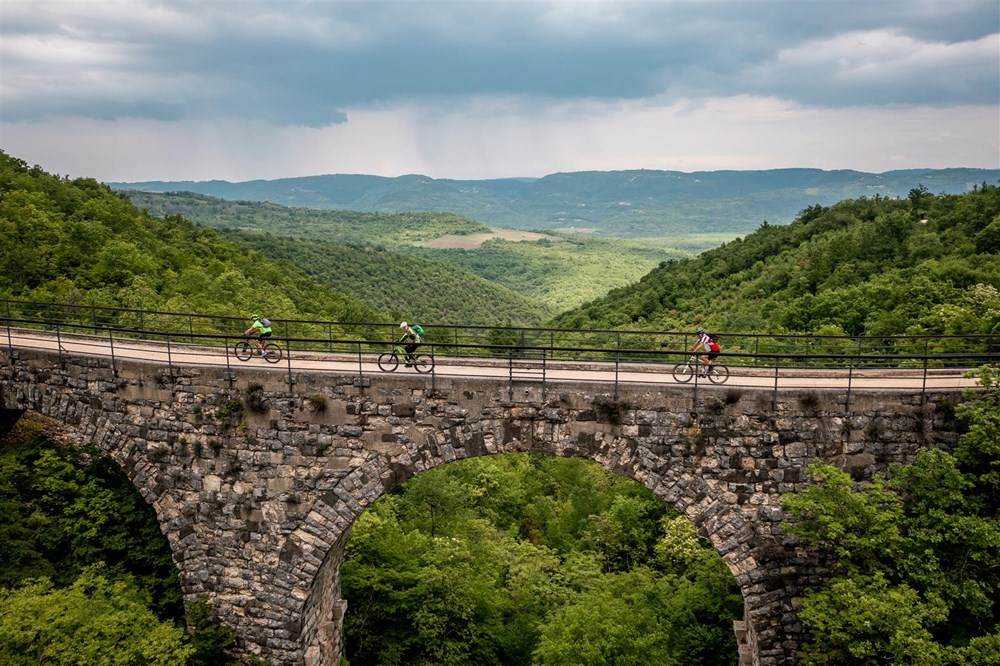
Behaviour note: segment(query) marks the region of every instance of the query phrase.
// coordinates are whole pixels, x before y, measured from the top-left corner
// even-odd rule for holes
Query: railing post
[[[288,372],[288,381],[289,391],[291,391],[293,385],[293,381],[291,361],[291,350],[290,339],[286,337],[286,360]],[[287,332],[287,321],[286,323],[286,334]]]
[[[228,334],[223,333],[224,352],[226,361],[226,376],[231,388],[232,388],[233,378],[233,374],[231,368],[230,355],[231,351],[230,340]]]
[[[615,396],[616,401],[618,397],[619,385],[619,379],[620,357],[620,350],[616,350],[615,363],[615,378],[614,382]]]
[[[193,316],[189,315],[188,319],[189,323],[189,332],[190,340],[191,344],[194,344],[193,325]]]
[[[111,360],[112,366],[113,376],[117,377],[118,375],[116,364],[115,350],[114,346],[113,337],[113,331],[109,328],[108,332],[109,336],[109,343],[111,354]]]
[[[172,360],[170,339],[169,334],[166,338],[167,347],[168,365],[168,369],[171,383],[174,379],[172,364]]]
[[[848,357],[848,382],[845,403],[845,412],[849,412],[849,409],[852,391],[853,369],[853,365],[854,357]]]
[[[925,338],[925,342],[923,358],[923,374],[921,396],[921,405],[926,404],[926,392],[928,372],[929,338]]]
[[[435,348],[432,343],[430,350],[431,360],[431,377],[432,381],[431,388],[432,393],[436,391],[436,363]]]
[[[512,401],[513,399],[513,348],[508,348],[508,368],[509,390],[509,394]]]
[[[778,382],[780,361],[780,357],[775,357],[774,378],[774,387],[772,395],[771,406],[772,410],[776,409],[778,389]]]
[[[357,345],[358,357],[358,361],[359,379],[363,379],[363,362],[362,343],[358,341]]]
[[[696,413],[698,412],[698,394],[700,374],[699,364],[700,362],[696,355],[694,366],[694,375],[693,398],[692,410]],[[685,341],[685,349],[687,347]]]
[[[14,361],[11,332],[11,320],[10,301],[5,302],[6,308],[6,325],[9,354],[11,363],[12,365]]]

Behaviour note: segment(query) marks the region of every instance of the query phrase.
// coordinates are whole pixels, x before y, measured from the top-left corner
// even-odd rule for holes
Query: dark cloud
[[[345,121],[345,109],[420,99],[448,100],[484,96],[524,96],[554,100],[755,96],[776,97],[796,104],[825,106],[997,104],[1000,93],[1000,60],[996,52],[1000,7],[996,0],[889,1],[843,0],[760,0],[753,2],[643,2],[621,3],[401,2],[357,3],[324,2],[102,3],[6,3],[3,27],[3,121],[31,120],[48,115],[75,115],[99,119],[132,116],[161,119],[226,117],[262,119],[276,124],[318,127]]]

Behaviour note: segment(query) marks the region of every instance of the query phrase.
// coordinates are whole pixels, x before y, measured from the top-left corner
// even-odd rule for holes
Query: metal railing
[[[724,351],[717,361],[729,367],[736,384],[772,388],[842,388],[849,393],[867,388],[924,390],[953,386],[965,370],[1000,361],[1000,335],[850,337],[725,333],[721,335]],[[512,389],[515,383],[536,382],[543,386],[558,381],[587,381],[613,385],[616,392],[620,383],[672,383],[671,368],[689,357],[695,334],[675,331],[581,330],[460,325],[424,326],[426,334],[420,350],[435,359],[431,382],[443,375],[504,377]],[[245,318],[220,315],[120,309],[91,306],[0,300],[0,311],[10,354],[26,330],[54,338],[59,351],[110,356],[113,368],[122,359],[139,357],[166,363],[172,377],[175,365],[210,364],[230,367],[241,364],[231,351],[249,323]],[[394,322],[344,322],[273,319],[274,341],[286,350],[281,363],[291,383],[296,370],[379,373],[374,357],[392,347],[400,332]],[[696,377],[690,386],[696,391],[708,382]]]

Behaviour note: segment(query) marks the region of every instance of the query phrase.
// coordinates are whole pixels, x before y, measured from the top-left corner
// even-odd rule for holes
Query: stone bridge
[[[438,378],[433,387],[428,376],[394,374],[367,376],[305,371],[293,374],[264,367],[189,367],[14,348],[0,350],[0,413],[8,425],[27,410],[58,420],[71,440],[95,443],[115,460],[154,509],[171,546],[186,599],[207,595],[219,619],[238,633],[238,649],[276,664],[337,665],[341,654],[342,622],[349,603],[340,595],[340,565],[351,525],[367,506],[410,477],[453,460],[509,452],[535,452],[592,459],[612,472],[638,481],[691,520],[724,558],[744,596],[745,617],[734,618],[743,664],[792,665],[804,636],[795,609],[805,587],[823,579],[825,568],[782,533],[781,495],[804,487],[807,465],[817,459],[835,463],[862,480],[893,463],[911,461],[919,446],[953,446],[957,436],[952,407],[958,392],[855,392],[848,401],[842,390],[785,390],[776,397],[768,390],[734,387],[620,386],[614,391],[592,383],[510,383],[486,378]]]

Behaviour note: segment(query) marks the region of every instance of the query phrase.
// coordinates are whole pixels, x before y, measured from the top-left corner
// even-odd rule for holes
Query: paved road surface
[[[340,374],[383,375],[376,362],[377,355],[359,355],[298,352],[287,354],[275,365],[255,356],[243,363],[224,348],[200,345],[159,343],[121,338],[57,335],[49,332],[0,328],[0,345],[4,348],[55,350],[61,345],[63,353],[149,361],[166,364],[240,367],[248,365],[275,372],[303,371],[332,372]],[[731,375],[725,386],[789,389],[793,388],[871,390],[950,390],[977,385],[974,379],[964,377],[962,369],[930,370],[926,373],[919,369],[835,370],[781,369],[777,376],[773,368],[731,368]],[[597,384],[630,383],[677,385],[670,372],[672,364],[623,364],[616,370],[614,363],[548,361],[544,369],[545,382],[592,382]],[[511,364],[506,360],[438,357],[433,373],[437,377],[495,378],[499,381],[510,381],[512,376]],[[543,375],[540,362],[514,361],[512,378],[516,381],[542,381]],[[698,388],[718,388],[700,378]],[[417,374],[414,370],[400,366],[396,373]],[[685,386],[694,387],[693,381]]]

